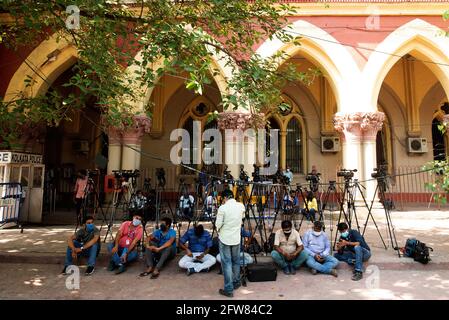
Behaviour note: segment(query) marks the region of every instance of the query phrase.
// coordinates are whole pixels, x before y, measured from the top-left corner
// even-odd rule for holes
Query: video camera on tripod
[[[261,182],[262,180],[260,176],[260,169],[258,165],[254,164],[253,165],[254,170],[252,174],[253,180],[255,182]]]
[[[224,167],[223,173],[223,177],[224,183],[232,183],[234,179],[232,175],[230,170],[226,170],[228,169],[228,167],[226,164]]]
[[[122,178],[126,181],[127,181],[131,178],[135,179],[136,178],[140,176],[140,174],[139,170],[135,169],[137,170],[116,170],[112,171],[116,179],[122,179]]]
[[[305,179],[309,182],[309,186],[311,191],[314,192],[318,191],[318,187],[321,173],[316,173],[312,172],[307,174]]]
[[[244,171],[244,166],[241,166],[240,169],[239,178],[240,182],[249,182],[249,178],[248,174]]]
[[[341,170],[337,172],[337,177],[342,177],[346,180],[349,180],[353,178],[354,177],[354,173],[357,172],[357,169],[351,169],[353,170],[345,169],[341,169]]]
[[[373,171],[375,171],[371,174],[372,178],[376,178],[381,192],[386,192],[387,186],[387,179],[388,171],[387,173],[388,167],[388,165],[381,165],[377,168],[373,168]]]
[[[88,178],[92,178],[99,175],[99,171],[94,169],[95,170],[92,170],[86,169],[87,176]]]
[[[270,176],[270,177],[275,185],[276,183],[288,185],[290,183],[290,179],[286,176],[283,173],[279,168],[278,170],[274,175]]]

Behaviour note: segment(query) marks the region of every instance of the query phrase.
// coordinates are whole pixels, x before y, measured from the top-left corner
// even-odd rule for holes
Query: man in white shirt
[[[296,274],[296,270],[307,260],[308,254],[304,251],[304,247],[299,234],[296,230],[292,229],[292,222],[289,220],[284,220],[281,225],[281,229],[275,232],[274,249],[271,253],[274,262],[282,269],[285,274]]]
[[[195,201],[193,196],[188,194],[188,192],[185,192],[181,197],[180,199],[179,206],[181,213],[183,216],[188,218],[191,219],[193,218],[193,213],[194,201]]]
[[[219,207],[216,222],[216,226],[219,237],[219,249],[221,257],[221,265],[224,278],[224,289],[219,289],[219,293],[228,297],[233,297],[233,290],[237,289],[241,285],[240,278],[240,256],[241,234],[241,227],[245,212],[245,206],[235,200],[232,191],[227,189],[222,192],[222,199],[224,204]]]

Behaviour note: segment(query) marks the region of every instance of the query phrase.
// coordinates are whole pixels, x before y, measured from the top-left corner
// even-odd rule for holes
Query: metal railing
[[[21,207],[22,193],[22,187],[20,183],[0,183],[0,226],[10,222],[14,222],[19,223]]]

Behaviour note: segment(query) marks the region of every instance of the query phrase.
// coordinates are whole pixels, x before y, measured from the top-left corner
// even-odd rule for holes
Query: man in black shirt
[[[82,255],[88,257],[88,266],[85,273],[87,275],[91,275],[94,271],[97,254],[100,244],[99,237],[100,239],[100,232],[98,228],[94,225],[94,220],[92,216],[87,216],[84,220],[83,227],[79,229],[76,233],[69,237],[64,269],[61,273],[66,274],[66,270],[68,266],[73,264],[73,259],[78,259]]]
[[[351,265],[355,265],[352,280],[357,281],[363,279],[363,262],[366,262],[371,256],[370,248],[366,242],[363,236],[356,230],[350,229],[346,223],[342,222],[337,225],[340,236],[339,242],[337,244],[338,253],[334,253],[334,257],[341,261],[344,261]]]

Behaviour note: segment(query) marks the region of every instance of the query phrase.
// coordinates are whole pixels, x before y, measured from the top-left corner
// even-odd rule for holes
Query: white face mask
[[[318,231],[313,231],[313,235],[316,236],[320,236],[322,233],[322,231],[316,232]]]

